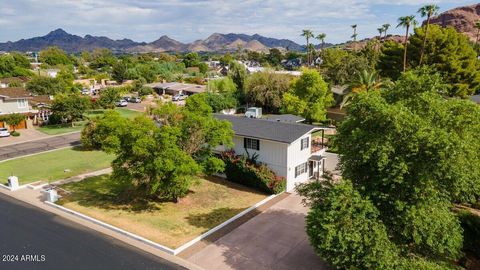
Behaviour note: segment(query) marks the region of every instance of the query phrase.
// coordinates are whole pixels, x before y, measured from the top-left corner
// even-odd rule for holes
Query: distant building
[[[199,93],[202,93],[206,91],[206,86],[204,85],[191,84],[175,82],[164,82],[160,83],[156,83],[146,84],[146,86],[153,88],[158,94],[162,95],[166,94],[173,95],[182,94],[191,95]]]

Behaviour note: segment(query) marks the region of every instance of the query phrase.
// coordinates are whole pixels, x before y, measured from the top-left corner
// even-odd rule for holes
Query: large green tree
[[[288,92],[283,95],[282,113],[287,113],[304,116],[307,122],[318,122],[326,120],[326,108],[332,105],[334,101],[332,93],[329,89],[327,84],[316,70],[310,69],[304,69],[302,75],[293,81]]]
[[[452,210],[454,203],[475,202],[480,195],[480,142],[475,139],[480,131],[480,107],[469,100],[453,99],[445,99],[441,94],[445,87],[439,74],[423,69],[404,73],[394,85],[383,91],[360,92],[347,108],[348,116],[340,126],[334,143],[340,155],[340,166],[343,178],[351,180],[354,190],[365,200],[369,200],[378,212],[373,221],[383,224],[389,240],[395,245],[399,255],[398,261],[403,264],[396,269],[448,269],[453,267],[451,262],[459,258],[463,242],[462,231],[457,216]],[[315,238],[322,239],[335,231],[346,232],[355,237],[346,223],[338,222],[339,217],[321,225],[333,229],[323,232],[317,226]],[[364,261],[355,262],[354,258],[366,250],[357,246],[358,250],[347,254],[334,254],[335,260],[348,263],[349,268],[369,269],[363,266]],[[363,239],[375,238],[379,241],[386,241],[374,229],[371,233],[365,233]],[[332,211],[329,215],[343,216],[341,207],[333,206],[325,209]],[[355,223],[364,219],[360,212],[356,211],[350,222]],[[320,200],[324,188],[316,188],[314,199]],[[342,247],[343,242],[329,242],[336,249]],[[369,256],[382,256],[373,250],[367,252]],[[359,196],[350,192],[350,197],[354,198]],[[325,210],[318,208],[323,216]]]
[[[83,119],[85,111],[89,109],[90,105],[90,100],[86,97],[76,94],[60,94],[56,95],[51,107],[52,114],[66,122],[72,122]]]
[[[30,76],[33,74],[30,70],[30,64],[27,58],[23,55],[19,53],[13,52],[13,53],[2,55],[0,57],[0,78],[7,77],[26,76]]]
[[[46,64],[50,66],[63,65],[71,65],[72,63],[71,59],[69,57],[66,53],[66,52],[61,49],[57,47],[53,46],[54,47],[49,47],[39,52],[39,61]]]
[[[54,95],[62,93],[66,93],[70,87],[63,80],[59,78],[55,78],[45,77],[36,76],[27,83],[26,88],[33,93],[39,95]]]
[[[95,119],[89,123],[82,133],[82,143],[89,147],[100,148],[107,152],[116,154],[116,159],[112,162],[113,172],[112,177],[125,185],[130,186],[133,193],[143,199],[162,199],[177,200],[187,194],[197,175],[203,172],[207,174],[223,171],[224,163],[213,155],[213,149],[220,144],[231,145],[233,133],[229,122],[217,120],[211,115],[212,109],[201,99],[192,99],[182,108],[170,103],[163,104],[153,112],[160,125],[144,115],[131,120],[121,117],[116,111],[108,111],[101,117]]]
[[[360,72],[364,70],[373,71],[371,61],[362,53],[357,54],[357,53],[350,52],[336,48],[328,48],[322,51],[322,59],[323,61],[320,67],[320,72],[329,83],[336,85],[345,85],[355,80]]]
[[[111,109],[115,107],[115,103],[119,101],[121,99],[122,89],[118,87],[109,87],[102,89],[100,93],[100,97],[97,101],[100,106],[106,109]]]
[[[199,173],[200,168],[192,158],[180,149],[176,143],[177,138],[180,134],[180,129],[166,127],[158,128],[153,121],[145,116],[140,116],[132,120],[121,117],[117,111],[107,111],[104,115],[91,121],[82,133],[82,141],[85,146],[98,146],[105,152],[117,155],[112,164],[113,171],[112,178],[119,182],[120,186],[125,188],[124,192],[128,193],[130,198],[136,198],[144,200],[159,199],[175,200],[186,195],[190,187],[194,183],[195,175]]]
[[[480,91],[480,63],[473,47],[467,37],[451,28],[442,28],[436,25],[430,25],[422,64],[431,67],[438,71],[448,85],[448,91],[447,95],[464,97]],[[403,47],[392,42],[387,42],[383,48],[378,67],[381,75],[396,78],[400,75],[399,68],[403,63],[397,58]],[[419,66],[420,55],[425,35],[424,28],[417,28],[414,35],[410,36],[410,41],[408,45],[409,59],[408,65],[413,68]]]
[[[279,113],[278,112],[282,104],[282,97],[289,89],[290,83],[292,79],[289,75],[281,74],[277,74],[271,71],[266,71],[262,72],[256,72],[248,77],[245,84],[245,91],[246,101],[250,104],[261,107],[267,112]]]

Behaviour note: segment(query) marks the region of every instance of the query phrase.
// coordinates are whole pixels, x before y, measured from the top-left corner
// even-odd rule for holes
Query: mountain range
[[[90,51],[96,48],[108,48],[115,52],[139,53],[152,52],[217,52],[234,51],[240,48],[258,52],[267,51],[271,48],[278,48],[283,50],[304,51],[305,47],[287,39],[279,39],[266,37],[256,34],[252,35],[231,33],[227,34],[214,33],[204,40],[197,40],[191,43],[182,43],[171,38],[165,35],[154,41],[149,43],[143,42],[138,42],[128,39],[114,40],[107,37],[87,35],[83,37],[67,33],[62,29],[57,29],[44,36],[18,40],[19,41],[0,43],[0,51],[19,51],[23,52],[32,51],[39,51],[49,46],[57,46],[70,53],[74,53],[86,50]]]
[[[476,22],[480,21],[480,3],[477,4],[455,8],[444,12],[436,16],[431,19],[431,23],[446,27],[450,26],[456,29],[458,32],[463,33],[468,36],[471,41],[475,41],[478,35],[478,31],[475,27]]]

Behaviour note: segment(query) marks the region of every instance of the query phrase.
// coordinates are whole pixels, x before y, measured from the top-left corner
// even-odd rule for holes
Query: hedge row
[[[228,181],[237,183],[254,188],[260,191],[271,194],[277,194],[285,191],[286,185],[286,178],[278,176],[264,164],[259,164],[246,158],[245,156],[237,156],[232,152],[227,152],[222,155],[222,157],[225,163],[225,173]]]

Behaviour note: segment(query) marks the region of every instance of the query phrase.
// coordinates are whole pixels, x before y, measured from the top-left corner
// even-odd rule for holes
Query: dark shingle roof
[[[247,137],[262,139],[287,143],[291,143],[298,139],[305,134],[317,128],[311,125],[295,123],[280,122],[262,119],[256,119],[229,115],[215,114],[214,116],[218,119],[223,120],[227,120],[232,123],[233,129],[236,135]]]

